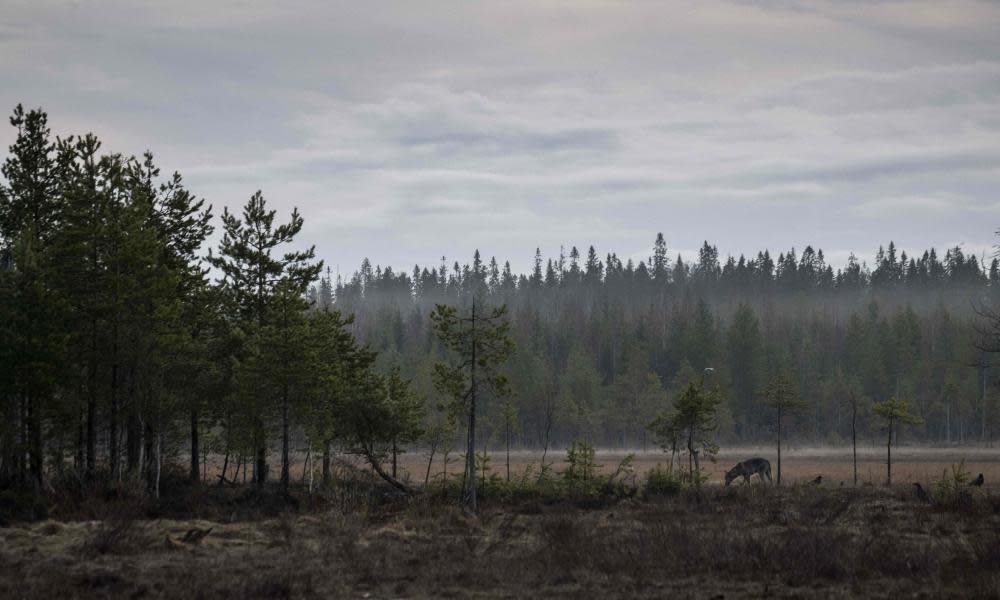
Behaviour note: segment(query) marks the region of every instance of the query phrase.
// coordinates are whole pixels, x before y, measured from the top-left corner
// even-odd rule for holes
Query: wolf
[[[727,472],[725,476],[725,485],[729,486],[732,481],[738,477],[743,476],[745,483],[749,483],[751,475],[757,474],[762,481],[766,478],[768,482],[771,482],[771,467],[769,461],[760,457],[749,459],[739,463]]]

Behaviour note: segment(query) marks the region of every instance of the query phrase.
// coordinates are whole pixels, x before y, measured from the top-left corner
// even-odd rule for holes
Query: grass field
[[[993,496],[991,481],[1000,481],[1000,461],[988,450],[902,449],[894,487],[850,485],[849,451],[795,450],[784,460],[787,485],[780,489],[761,485],[724,487],[717,483],[671,496],[595,498],[521,499],[500,503],[487,497],[478,515],[464,514],[453,499],[425,494],[410,498],[371,495],[372,486],[364,486],[359,501],[346,486],[311,496],[300,486],[288,497],[236,487],[198,487],[182,490],[156,504],[138,503],[123,495],[77,498],[54,507],[51,520],[0,527],[0,598],[15,598],[437,598],[598,597],[602,598],[717,597],[1000,597],[1000,496]],[[983,472],[989,485],[962,492],[957,503],[928,503],[916,498],[909,480],[928,482],[963,457],[971,473]],[[713,478],[732,462],[755,454],[773,458],[765,449],[721,453]],[[885,472],[880,453],[864,453],[863,480],[870,466],[874,482]],[[636,482],[642,483],[641,472],[664,459],[661,453],[638,454]],[[597,459],[606,469],[618,463],[623,453],[602,452]],[[530,452],[512,456],[518,470],[539,458]],[[826,481],[821,487],[803,484],[820,473]]]
[[[1000,449],[984,448],[928,448],[902,447],[893,449],[893,483],[927,482],[941,477],[942,471],[964,459],[966,469],[974,474],[983,473],[987,482],[1000,484]],[[853,484],[853,466],[851,448],[820,448],[782,449],[782,476],[790,483],[813,480],[819,474],[828,484],[839,485],[842,480],[846,486]],[[772,447],[724,449],[718,454],[716,462],[702,461],[702,468],[708,472],[712,481],[722,482],[724,473],[736,463],[751,457],[760,456],[771,461],[775,477],[777,466],[776,449]],[[858,465],[859,483],[883,484],[886,474],[886,456],[884,447],[874,448],[868,447],[858,449]],[[631,452],[635,455],[634,468],[639,479],[648,470],[658,464],[667,465],[670,456],[660,451],[639,451]],[[516,475],[532,464],[536,470],[541,461],[541,453],[536,451],[511,451],[511,472]],[[419,455],[402,455],[400,464],[414,479],[422,481],[426,471],[426,458]],[[602,472],[612,472],[629,452],[613,450],[598,450],[596,458]],[[493,452],[490,465],[493,472],[506,475],[505,455],[501,452]],[[547,460],[557,470],[565,467],[563,450],[549,451]],[[461,464],[454,462],[448,468],[451,473],[461,472]],[[432,474],[441,472],[441,462],[439,458],[432,467]],[[686,456],[682,455],[681,460],[686,461]]]
[[[974,474],[983,473],[988,484],[995,483],[1000,487],[1000,448],[964,447],[937,448],[935,447],[893,447],[893,483],[927,482],[941,477],[942,471],[964,460],[966,469]],[[838,485],[842,480],[846,486],[854,483],[851,447],[790,448],[782,450],[782,476],[789,482],[810,481],[820,474],[828,484]],[[638,478],[656,465],[667,466],[670,456],[659,450],[616,450],[598,449],[596,457],[600,472],[611,473],[626,455],[634,454],[633,469]],[[715,462],[703,461],[701,466],[709,474],[711,481],[722,482],[724,473],[737,462],[758,455],[769,460],[776,476],[777,464],[776,449],[771,447],[722,448]],[[858,469],[859,483],[882,484],[886,474],[886,448],[867,445],[858,449]],[[401,475],[422,484],[427,470],[427,456],[420,453],[400,454],[398,465]],[[511,474],[517,475],[529,467],[537,471],[542,459],[542,452],[535,450],[511,450]],[[506,475],[505,454],[500,450],[489,453],[491,472]],[[545,461],[558,471],[566,467],[564,449],[550,449]],[[291,473],[294,480],[304,481],[305,454],[294,455]],[[453,452],[449,457],[448,471],[451,476],[462,472],[461,455]],[[208,464],[206,480],[213,481],[221,470],[221,461],[214,460]],[[439,453],[431,466],[431,476],[438,478],[444,467]],[[358,458],[340,458],[360,468],[365,468],[364,462]],[[274,454],[270,459],[273,474],[280,458]],[[685,461],[687,455],[681,455],[678,460]]]

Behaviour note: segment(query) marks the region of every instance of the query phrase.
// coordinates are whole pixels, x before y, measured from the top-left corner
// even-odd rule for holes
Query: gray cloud
[[[436,263],[442,254],[464,260],[476,247],[527,269],[535,246],[552,255],[565,243],[642,258],[659,230],[673,247],[691,250],[708,238],[733,253],[819,245],[836,261],[853,251],[864,257],[891,238],[911,250],[962,243],[975,250],[988,248],[1000,219],[1000,38],[1000,5],[988,2],[923,0],[892,2],[712,2],[622,3],[601,1],[477,3],[238,2],[188,3],[140,7],[133,3],[34,2],[11,0],[0,24],[0,106],[43,105],[60,134],[94,130],[115,150],[137,153],[151,147],[164,170],[181,170],[192,188],[218,206],[240,204],[258,187],[282,211],[297,205],[306,217],[305,238],[331,263],[350,270],[364,257],[400,268]],[[5,146],[14,132],[0,131]]]

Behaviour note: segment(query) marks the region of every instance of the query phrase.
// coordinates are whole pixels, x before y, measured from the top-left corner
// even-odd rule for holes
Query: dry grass
[[[898,483],[927,482],[940,477],[944,470],[964,459],[966,469],[974,474],[984,473],[988,484],[995,483],[1000,487],[1000,452],[993,448],[971,447],[905,447],[893,448],[893,480]],[[853,484],[853,467],[850,447],[805,448],[791,447],[783,449],[782,476],[790,483],[810,481],[818,475],[836,486],[842,481],[847,485]],[[611,473],[628,453],[636,455],[633,466],[639,477],[658,464],[665,465],[670,456],[655,448],[628,450],[598,449],[596,456],[600,473]],[[755,456],[767,457],[776,471],[776,451],[774,447],[723,448],[714,464],[705,460],[702,466],[709,474],[712,482],[721,482],[725,471],[738,461]],[[882,484],[885,478],[885,447],[867,444],[858,448],[859,483]],[[402,454],[399,458],[399,471],[413,482],[423,483],[428,458],[420,452]],[[515,476],[528,468],[537,470],[541,461],[541,452],[537,450],[516,450],[511,454],[511,471]],[[565,468],[565,449],[550,449],[546,461],[558,471]],[[303,481],[305,454],[293,455],[292,478],[296,481]],[[368,466],[359,458],[341,457],[337,460],[343,469],[369,470]],[[506,474],[505,455],[498,451],[490,453],[493,473]],[[221,459],[208,463],[207,480],[214,481],[221,468]],[[453,453],[448,469],[451,476],[460,475],[462,470],[458,455]],[[439,455],[432,466],[432,476],[438,479],[442,469]],[[279,457],[273,456],[271,460],[276,465]]]
[[[780,490],[757,486],[734,489],[708,487],[704,493],[645,502],[627,500],[610,508],[583,510],[567,504],[486,507],[478,517],[467,516],[449,504],[425,497],[372,510],[345,512],[335,508],[307,514],[283,513],[277,517],[230,523],[193,519],[136,521],[103,552],[94,544],[108,525],[96,522],[44,522],[0,530],[0,597],[244,597],[249,598],[388,597],[660,597],[673,594],[698,597],[737,596],[833,597],[919,595],[927,597],[996,597],[1000,592],[1000,501],[978,490],[973,507],[958,513],[918,503],[907,488],[826,489],[799,485]],[[212,529],[198,544],[181,542],[187,532]]]
[[[893,449],[893,483],[927,482],[941,477],[943,471],[964,459],[966,469],[974,475],[983,472],[988,485],[996,484],[1000,489],[1000,452],[987,448],[929,448],[904,447]],[[819,448],[783,449],[782,464],[782,478],[789,483],[808,482],[820,474],[828,484],[838,486],[842,481],[846,485],[853,484],[853,469],[851,449],[847,448]],[[703,461],[702,466],[709,474],[711,482],[721,483],[725,472],[737,462],[755,456],[761,456],[771,461],[773,471],[776,476],[776,450],[772,447],[726,449],[721,451],[715,463]],[[859,484],[870,483],[878,485],[884,483],[886,472],[884,447],[868,447],[858,449]],[[634,451],[635,458],[633,466],[639,477],[658,464],[667,465],[670,456],[660,451],[639,451]],[[542,453],[535,451],[518,451],[511,454],[511,470],[515,475],[530,467],[537,471]],[[598,450],[596,458],[601,473],[610,474],[629,452],[617,450]],[[416,455],[403,455],[400,469],[422,476],[426,467],[426,459]],[[549,451],[547,462],[552,463],[557,471],[565,468],[565,451]],[[491,466],[494,473],[505,474],[504,454],[493,452]],[[453,474],[461,472],[461,465],[453,465],[449,468]],[[433,473],[440,473],[439,464],[435,464]]]
[[[270,490],[189,485],[180,474],[170,474],[164,482],[165,496],[155,503],[130,487],[82,488],[50,498],[48,512],[55,520],[0,527],[0,597],[275,598],[371,597],[378,598],[468,597],[495,598],[546,597],[825,597],[1000,597],[1000,496],[992,496],[991,483],[1000,482],[1000,461],[985,451],[904,449],[897,453],[894,488],[839,485],[850,480],[849,450],[796,450],[783,461],[786,488],[707,485],[702,493],[648,498],[625,493],[588,503],[529,493],[503,504],[487,496],[479,516],[467,516],[454,506],[454,499],[431,494],[405,499],[388,493],[362,469],[342,469],[337,485],[313,496],[298,488],[289,496]],[[986,488],[961,487],[960,502],[928,504],[917,499],[908,481],[928,483],[964,457],[967,470],[987,476]],[[722,454],[710,471],[716,481],[731,463],[755,454],[772,458],[767,449],[746,449]],[[883,474],[882,454],[867,450],[861,465],[870,465],[874,482]],[[637,455],[636,476],[665,459],[659,452]],[[597,457],[605,472],[612,470],[626,453],[601,452]],[[534,453],[517,453],[515,472],[539,460]],[[823,474],[821,487],[803,483]]]

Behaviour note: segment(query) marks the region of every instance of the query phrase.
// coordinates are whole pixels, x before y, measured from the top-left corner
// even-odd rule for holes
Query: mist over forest
[[[365,2],[336,0],[172,2],[1,0],[0,18],[0,598],[286,599],[347,598],[1000,598],[1000,3],[987,0],[812,0]]]
[[[997,258],[985,264],[959,247],[906,253],[888,241],[870,266],[853,258],[836,271],[813,246],[724,258],[707,240],[692,264],[672,256],[662,233],[654,238],[648,260],[623,262],[614,254],[571,248],[552,258],[536,253],[531,273],[516,273],[475,251],[471,262],[418,266],[409,275],[363,262],[349,279],[332,279],[313,249],[296,243],[306,215],[278,215],[258,190],[241,209],[224,208],[219,220],[210,206],[186,188],[180,173],[163,177],[150,152],[139,158],[108,152],[95,135],[53,137],[45,112],[17,106],[10,121],[19,134],[3,164],[4,185],[0,189],[2,347],[0,472],[6,480],[43,482],[72,466],[90,477],[105,468],[112,478],[140,473],[156,493],[164,463],[188,458],[192,480],[206,477],[208,458],[222,456],[221,480],[253,467],[253,481],[267,481],[273,453],[280,452],[280,481],[287,490],[293,463],[321,453],[323,481],[337,452],[360,456],[385,479],[400,488],[396,461],[402,452],[429,452],[426,481],[436,452],[446,454],[466,441],[467,473],[475,473],[471,456],[492,449],[587,447],[678,450],[677,431],[656,426],[680,414],[684,399],[706,392],[704,422],[689,427],[688,454],[696,457],[694,431],[711,455],[719,445],[760,445],[781,436],[786,444],[835,446],[876,437],[883,428],[871,409],[898,401],[908,403],[913,421],[902,443],[990,445],[1000,412],[990,360],[990,316],[1000,275]],[[774,382],[794,401],[794,411],[775,413]],[[222,237],[214,248],[207,241],[218,226]]]
[[[724,399],[717,436],[728,444],[762,444],[774,437],[771,410],[764,405],[762,390],[774,375],[787,374],[807,408],[790,419],[791,440],[800,445],[842,445],[850,439],[850,423],[845,401],[852,389],[872,402],[895,396],[907,399],[924,424],[907,432],[909,443],[944,444],[989,443],[1000,414],[989,354],[978,349],[982,342],[974,308],[994,300],[1000,275],[995,257],[982,264],[959,247],[906,253],[890,242],[878,248],[874,265],[862,264],[852,256],[846,267],[835,269],[824,261],[823,251],[808,245],[777,252],[765,249],[752,256],[723,257],[706,241],[694,263],[672,256],[662,235],[652,240],[649,259],[623,262],[612,252],[600,256],[592,246],[583,253],[573,246],[555,258],[536,254],[532,273],[512,273],[508,263],[474,254],[469,262],[414,267],[411,275],[372,265],[366,259],[351,277],[331,282],[329,271],[309,292],[314,308],[331,304],[356,318],[351,330],[380,353],[381,366],[398,365],[421,392],[432,398],[431,365],[440,357],[426,318],[436,303],[469,304],[473,298],[510,307],[517,352],[508,363],[521,445],[543,447],[547,430],[559,446],[581,437],[606,447],[648,448],[648,424],[689,382],[702,380],[721,389]],[[488,439],[499,440],[499,406],[486,407]],[[860,422],[867,438],[878,433],[866,414]]]

